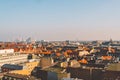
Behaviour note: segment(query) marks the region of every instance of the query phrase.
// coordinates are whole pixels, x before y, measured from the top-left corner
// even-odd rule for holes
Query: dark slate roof
[[[106,66],[103,64],[96,64],[91,63],[87,64],[81,64],[86,66],[89,67],[95,67],[100,68],[104,68]]]
[[[1,67],[3,68],[7,68],[10,69],[19,70],[23,69],[23,66],[16,65],[12,64],[5,64]]]
[[[15,74],[13,73],[8,73],[3,76],[3,80],[4,80],[5,75],[6,77],[17,78],[17,80],[19,79],[22,80],[36,80],[31,77],[26,75]],[[6,79],[5,78],[5,80],[6,80]]]

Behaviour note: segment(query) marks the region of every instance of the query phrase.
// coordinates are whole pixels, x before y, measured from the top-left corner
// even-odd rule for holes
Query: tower
[[[109,42],[110,42],[112,45],[113,41],[111,37]]]

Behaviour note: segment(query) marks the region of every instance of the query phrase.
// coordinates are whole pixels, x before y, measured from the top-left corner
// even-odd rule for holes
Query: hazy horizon
[[[49,41],[58,40],[104,40],[108,40],[111,38],[114,40],[120,40],[119,35],[120,37],[120,22],[119,24],[120,18],[120,0],[0,0],[0,41],[12,41],[16,39],[25,39],[29,37],[33,38],[35,40],[51,40]]]

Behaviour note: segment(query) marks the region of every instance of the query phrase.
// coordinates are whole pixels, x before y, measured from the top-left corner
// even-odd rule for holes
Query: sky
[[[0,41],[13,41],[16,39],[23,40],[29,37],[30,37],[35,40],[108,40],[111,38],[114,40],[120,40],[120,0],[0,0]]]

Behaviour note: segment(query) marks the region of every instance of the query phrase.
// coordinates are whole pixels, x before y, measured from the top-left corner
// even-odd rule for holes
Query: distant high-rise
[[[30,39],[32,38],[30,37],[26,39],[26,42],[29,43],[33,40]]]
[[[68,40],[66,40],[66,44],[69,45],[70,43],[70,41]]]

